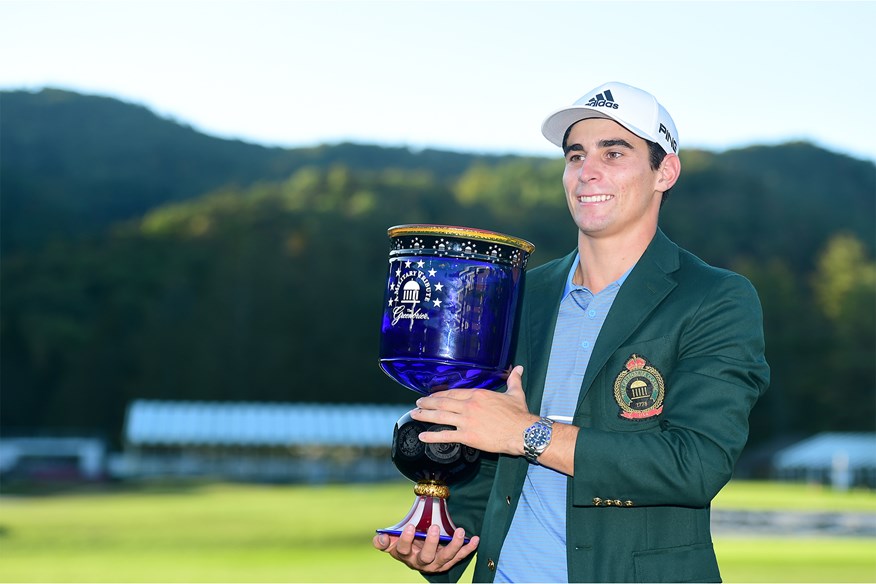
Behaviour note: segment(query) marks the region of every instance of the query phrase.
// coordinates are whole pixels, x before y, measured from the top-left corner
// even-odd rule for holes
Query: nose
[[[584,157],[580,164],[578,171],[578,180],[582,182],[593,180],[598,177],[598,166],[597,161],[590,157]]]

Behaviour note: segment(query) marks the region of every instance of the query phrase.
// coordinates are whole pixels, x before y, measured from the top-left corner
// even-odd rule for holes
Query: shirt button
[[[589,341],[583,341],[581,344],[582,348],[586,349],[589,348],[590,344]]]
[[[488,569],[491,571],[495,571],[495,563],[492,559],[488,559],[487,564]]]
[[[589,309],[591,310],[588,310],[587,314],[590,319],[594,319],[596,317],[597,313],[598,312],[594,309]]]

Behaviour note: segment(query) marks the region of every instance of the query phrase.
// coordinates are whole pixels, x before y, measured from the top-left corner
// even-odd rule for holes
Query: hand
[[[440,530],[437,525],[430,526],[425,540],[415,539],[415,529],[413,525],[407,525],[400,536],[396,536],[380,533],[373,538],[373,544],[376,549],[386,552],[412,569],[425,573],[437,573],[446,571],[469,555],[477,548],[479,540],[478,536],[473,536],[468,544],[464,544],[465,529],[457,528],[451,541],[444,546],[439,543]]]
[[[437,392],[429,396],[418,399],[416,403],[419,409],[412,412],[412,417],[419,421],[452,426],[457,430],[420,433],[420,440],[425,443],[461,443],[486,452],[508,454],[518,456],[523,454],[523,432],[540,417],[529,413],[522,384],[523,366],[516,366],[507,379],[507,391],[502,393],[481,389],[454,389]]]

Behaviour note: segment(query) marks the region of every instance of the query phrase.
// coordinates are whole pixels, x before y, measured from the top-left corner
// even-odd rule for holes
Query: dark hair
[[[659,169],[661,164],[667,153],[662,147],[655,142],[645,139],[644,139],[648,147],[649,155],[649,163],[652,170],[655,171]],[[572,124],[566,129],[562,142],[562,150],[565,152],[569,135],[572,128],[575,124]],[[671,188],[663,192],[661,202],[661,206],[666,202]]]
[[[649,154],[649,160],[651,169],[655,171],[658,170],[667,153],[662,147],[655,142],[647,140],[645,140],[648,146]],[[661,208],[668,198],[671,188],[662,193]]]

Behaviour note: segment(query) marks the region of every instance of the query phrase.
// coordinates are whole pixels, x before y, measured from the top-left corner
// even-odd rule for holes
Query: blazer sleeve
[[[729,480],[738,457],[747,440],[749,412],[768,385],[769,369],[765,360],[761,305],[753,286],[741,275],[725,272],[697,302],[690,296],[688,315],[680,315],[664,325],[668,339],[677,344],[675,364],[665,380],[666,395],[660,419],[645,430],[619,431],[594,423],[592,428],[581,428],[576,444],[574,477],[570,481],[573,506],[594,506],[594,498],[621,500],[625,506],[669,505],[691,507],[705,507]],[[601,373],[604,388],[609,382],[609,372]],[[654,317],[668,319],[667,314],[657,310]]]

